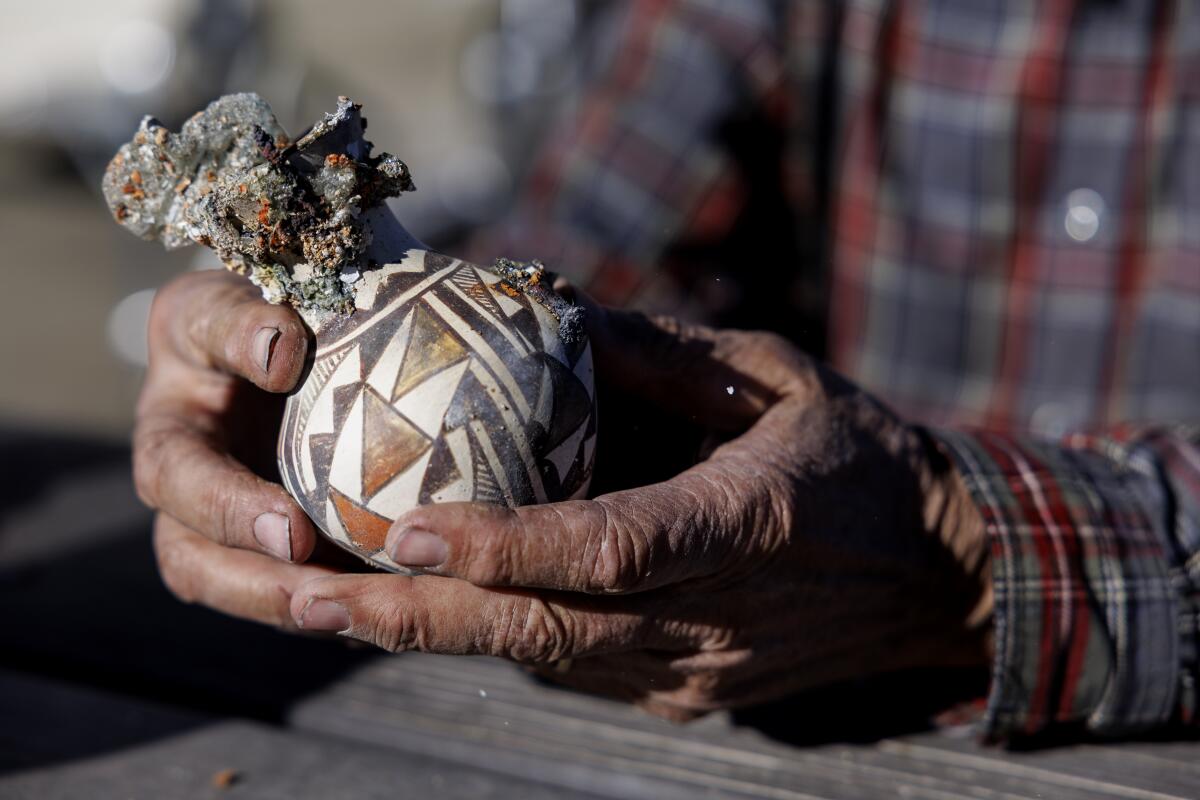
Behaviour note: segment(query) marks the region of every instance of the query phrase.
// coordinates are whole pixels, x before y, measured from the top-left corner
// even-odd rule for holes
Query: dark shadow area
[[[732,718],[736,725],[753,728],[775,740],[792,746],[805,747],[837,743],[868,744],[885,739],[935,730],[941,725],[980,722],[989,684],[988,670],[971,668],[909,670],[817,688],[771,703],[736,711]],[[1083,725],[1057,725],[1052,732],[995,742],[1014,753],[1110,742],[1200,742],[1200,731],[1176,723],[1147,734],[1125,734],[1108,740],[1088,733]]]
[[[733,712],[735,725],[754,728],[772,739],[794,746],[812,746],[839,743],[868,744],[887,738],[933,730],[935,717],[948,709],[984,697],[988,687],[988,671],[977,669],[924,669],[899,672],[812,689],[778,701]]]
[[[1061,724],[1050,731],[1031,736],[1019,737],[1005,743],[1006,748],[1015,753],[1028,752],[1084,744],[1163,743],[1181,743],[1200,742],[1200,731],[1194,726],[1186,726],[1177,719],[1151,732],[1115,734],[1110,737],[1100,737],[1088,732],[1082,724]]]
[[[246,717],[276,722],[290,703],[323,687],[374,654],[350,649],[342,641],[299,637],[226,617],[205,608],[183,605],[165,590],[156,571],[147,514],[136,529],[95,532],[90,543],[78,544],[78,536],[57,528],[37,532],[37,536],[74,542],[56,550],[47,542],[40,543],[49,556],[16,561],[0,558],[0,604],[7,618],[0,642],[0,662],[5,668],[182,709],[181,716],[156,717],[140,728],[136,719],[110,730],[107,722],[84,715],[71,718],[72,730],[63,730],[61,751],[36,755],[34,762],[76,758],[159,737],[189,723],[192,713]],[[14,510],[33,511],[38,503],[55,501],[48,489],[71,482],[73,474],[110,469],[128,475],[128,449],[119,446],[31,432],[0,430],[0,456],[3,460],[1,521]],[[11,682],[0,682],[0,707],[36,708],[40,698],[14,697]],[[3,753],[0,769],[33,766],[18,753]],[[131,490],[107,499],[113,504],[137,505]],[[0,525],[0,539],[14,534]],[[83,520],[89,508],[74,511]]]
[[[740,709],[730,713],[734,726],[753,729],[773,740],[796,747],[812,747],[835,744],[870,744],[888,738],[930,731],[937,727],[935,719],[969,703],[972,709],[972,719],[961,718],[953,723],[973,721],[988,687],[987,670],[955,668],[910,670],[818,687],[774,701]],[[557,691],[572,692],[581,690],[563,686],[551,676],[531,673],[531,678],[540,685]],[[606,697],[605,692],[595,692],[596,696]]]
[[[45,490],[72,474],[99,467],[110,466],[118,468],[129,463],[129,449],[125,445],[109,441],[92,440],[66,435],[0,425],[0,522],[15,509],[38,501]],[[0,528],[0,537],[5,534]]]
[[[167,738],[204,726],[213,720],[206,716],[148,703],[122,695],[98,693],[49,679],[8,672],[0,672],[0,775],[87,758],[102,753],[111,753],[142,744]]]

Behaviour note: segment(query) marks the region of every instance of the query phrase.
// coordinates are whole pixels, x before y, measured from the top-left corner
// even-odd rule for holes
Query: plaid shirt
[[[787,333],[911,418],[936,429],[982,509],[992,543],[997,653],[986,725],[993,735],[1036,733],[1054,722],[1075,723],[1105,735],[1195,718],[1200,634],[1200,426],[1200,359],[1200,13],[1188,3],[1079,0],[851,0],[839,2],[648,0],[629,4],[610,28],[602,70],[551,136],[518,209],[503,225],[476,240],[478,251],[543,258],[604,301]]]

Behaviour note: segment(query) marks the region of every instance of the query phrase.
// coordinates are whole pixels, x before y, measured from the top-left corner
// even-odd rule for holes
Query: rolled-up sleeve
[[[984,730],[991,739],[1036,733],[1063,722],[1082,726],[1098,735],[1128,734],[1176,722],[1196,724],[1200,626],[1200,428],[1127,428],[1100,435],[1072,435],[1058,442],[992,434],[939,431],[982,514],[990,540],[994,587],[995,659]]]

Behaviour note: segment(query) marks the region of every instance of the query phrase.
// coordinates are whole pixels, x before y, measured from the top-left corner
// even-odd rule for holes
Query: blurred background
[[[444,796],[445,775],[478,787],[461,796],[494,796],[462,766],[445,768],[362,751],[329,761],[332,743],[304,750],[305,735],[280,733],[278,722],[296,718],[298,704],[372,658],[370,653],[323,639],[291,636],[175,601],[158,578],[151,546],[152,513],[138,502],[131,482],[128,442],[146,357],[145,324],[154,291],[184,270],[216,264],[212,254],[195,247],[167,253],[160,245],[136,239],[114,223],[100,193],[100,178],[109,159],[148,113],[175,130],[193,113],[226,92],[258,91],[296,136],[348,94],[363,105],[372,142],[407,162],[419,190],[394,201],[396,214],[413,233],[431,246],[453,254],[468,232],[500,217],[513,197],[546,120],[576,99],[581,77],[594,57],[580,41],[609,12],[586,0],[437,0],[433,2],[274,0],[65,0],[55,3],[6,3],[0,30],[0,402],[0,605],[8,620],[0,637],[0,796],[63,797],[204,796],[229,784],[230,765],[246,771],[273,797],[334,796],[341,781],[366,781],[371,769],[397,770],[418,796]],[[465,685],[466,701],[481,704],[486,691]],[[335,713],[322,708],[311,719],[321,729]]]
[[[77,0],[53,4],[23,3],[6,6],[0,45],[0,234],[4,247],[0,304],[0,427],[117,441],[127,437],[145,356],[144,323],[154,288],[206,257],[196,247],[170,253],[132,237],[112,222],[98,190],[105,163],[148,113],[176,130],[185,118],[222,93],[254,90],[268,100],[289,132],[299,134],[346,93],[364,105],[372,142],[407,161],[419,190],[393,202],[403,223],[430,246],[451,252],[467,231],[499,217],[509,201],[546,121],[572,100],[590,59],[583,30],[602,23],[599,5],[589,0],[441,0],[424,4],[371,0],[337,5],[315,0]]]

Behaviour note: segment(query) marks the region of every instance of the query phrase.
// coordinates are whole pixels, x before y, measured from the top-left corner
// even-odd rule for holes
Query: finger
[[[638,651],[627,653],[616,653],[572,660],[568,669],[538,668],[538,674],[549,681],[589,693],[630,702],[650,714],[674,722],[688,722],[727,705],[711,693],[718,680],[717,674],[711,671],[699,672],[679,669],[675,665],[689,656],[657,651]]]
[[[396,575],[342,575],[316,580],[299,588],[292,597],[291,613],[302,630],[334,631],[394,652],[409,650],[460,655],[491,655],[526,663],[547,663],[576,656],[653,646],[662,649],[693,646],[681,633],[660,626],[653,610],[611,600],[601,605],[588,599],[524,592],[487,590],[459,580],[428,576],[412,577]]]
[[[683,681],[681,676],[671,674],[659,659],[650,659],[644,651],[630,651],[568,660],[542,665],[532,665],[528,669],[545,682],[583,692],[636,705],[642,703],[652,691],[678,685]]]
[[[311,553],[317,537],[311,521],[292,497],[281,486],[258,477],[245,466],[217,448],[212,437],[196,428],[185,418],[164,414],[154,414],[140,418],[135,432],[133,453],[135,486],[142,501],[151,508],[160,509],[211,540],[222,545],[261,552],[286,561],[304,561]]]
[[[779,449],[773,412],[739,439],[716,450],[710,459],[667,481],[580,501],[508,509],[484,504],[460,503],[434,504],[409,511],[393,524],[385,544],[395,562],[439,575],[459,577],[481,586],[516,586],[590,593],[625,593],[645,591],[684,580],[704,577],[735,568],[739,560],[772,547],[777,532],[791,529],[781,471],[768,454]]]
[[[269,391],[285,392],[294,388],[303,370],[308,346],[308,334],[297,313],[290,307],[266,303],[257,289],[244,278],[228,272],[212,270],[188,274],[174,281],[157,294],[150,315],[150,351],[151,367],[166,351],[193,366],[240,376]]]
[[[686,652],[670,652],[638,650],[583,657],[544,665],[531,665],[529,670],[544,680],[584,691],[611,696],[633,701],[653,690],[668,690],[681,686],[686,676],[671,669],[671,659],[686,656]]]
[[[584,318],[595,358],[598,383],[615,387],[648,400],[661,407],[680,412],[715,430],[741,430],[781,396],[795,389],[796,378],[806,372],[807,358],[785,340],[771,334],[728,330],[718,331],[703,326],[686,324],[669,317],[651,317],[640,313],[603,308],[581,291],[574,290],[575,302],[585,308]]]
[[[330,574],[329,570],[318,566],[285,564],[255,553],[221,547],[164,514],[159,514],[155,524],[154,547],[162,579],[171,592],[184,602],[201,604],[240,618],[291,629],[296,627],[289,610],[291,598],[296,588],[308,581]]]

